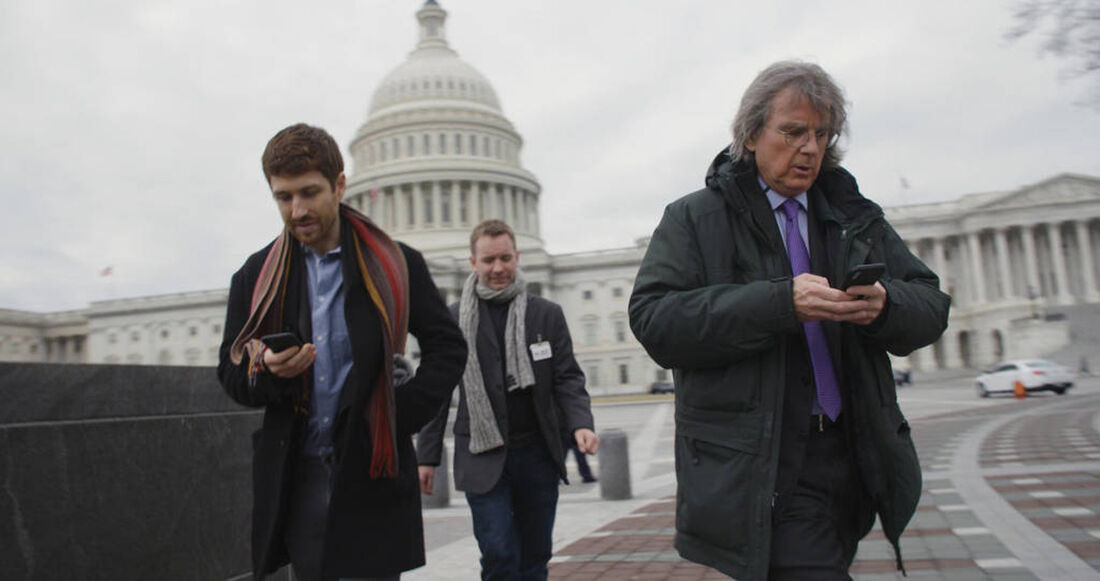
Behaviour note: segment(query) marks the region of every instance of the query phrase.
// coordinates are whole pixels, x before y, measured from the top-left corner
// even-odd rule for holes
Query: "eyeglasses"
[[[804,126],[796,126],[789,129],[776,129],[776,131],[782,135],[787,145],[796,149],[800,149],[808,143],[810,136],[810,131],[808,127]],[[814,137],[819,148],[826,149],[835,146],[839,139],[839,135],[831,132],[825,129],[819,129],[813,132]]]

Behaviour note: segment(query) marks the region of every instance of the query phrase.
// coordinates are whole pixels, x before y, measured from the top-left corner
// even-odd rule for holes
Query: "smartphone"
[[[281,332],[283,333],[272,334],[261,337],[261,341],[272,351],[277,353],[294,346],[299,346],[303,344],[296,334],[289,332]]]
[[[884,263],[872,263],[858,265],[849,270],[840,288],[845,290],[850,287],[855,286],[863,286],[872,285],[881,278],[885,272],[886,268]]]

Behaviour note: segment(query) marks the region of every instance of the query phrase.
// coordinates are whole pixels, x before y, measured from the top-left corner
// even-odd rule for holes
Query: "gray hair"
[[[771,113],[771,104],[776,95],[786,88],[790,88],[808,99],[815,110],[819,112],[826,121],[830,135],[841,136],[847,134],[847,118],[843,91],[821,67],[815,64],[798,61],[780,61],[769,66],[756,77],[746,90],[732,124],[733,141],[729,151],[732,161],[755,162],[754,153],[746,148],[746,143],[758,135],[764,128]],[[838,166],[844,154],[837,142],[826,149],[822,164],[825,169]]]

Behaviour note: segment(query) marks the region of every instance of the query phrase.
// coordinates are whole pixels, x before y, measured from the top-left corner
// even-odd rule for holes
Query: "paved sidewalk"
[[[998,400],[966,409],[910,419],[924,471],[924,490],[918,510],[900,543],[909,577],[923,579],[1100,579],[1100,379],[1088,378],[1071,395]],[[719,572],[680,559],[673,548],[675,483],[673,474],[671,404],[664,411],[655,410],[631,441],[634,500],[601,501],[598,485],[564,486],[555,531],[556,552],[550,567],[550,578],[575,581],[592,580],[725,579]],[[469,533],[468,511],[459,494],[453,508],[424,512],[429,524],[430,547],[427,568],[402,576],[409,579],[478,579],[477,547]],[[900,579],[890,546],[877,527],[862,542],[851,573],[859,580]],[[441,543],[438,519],[453,519],[453,540]]]

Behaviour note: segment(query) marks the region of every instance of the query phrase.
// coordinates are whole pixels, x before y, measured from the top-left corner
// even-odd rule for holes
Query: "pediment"
[[[1100,202],[1100,178],[1068,174],[1061,174],[1035,184],[1026,186],[984,203],[979,207],[997,210],[1019,209],[1085,202]]]

